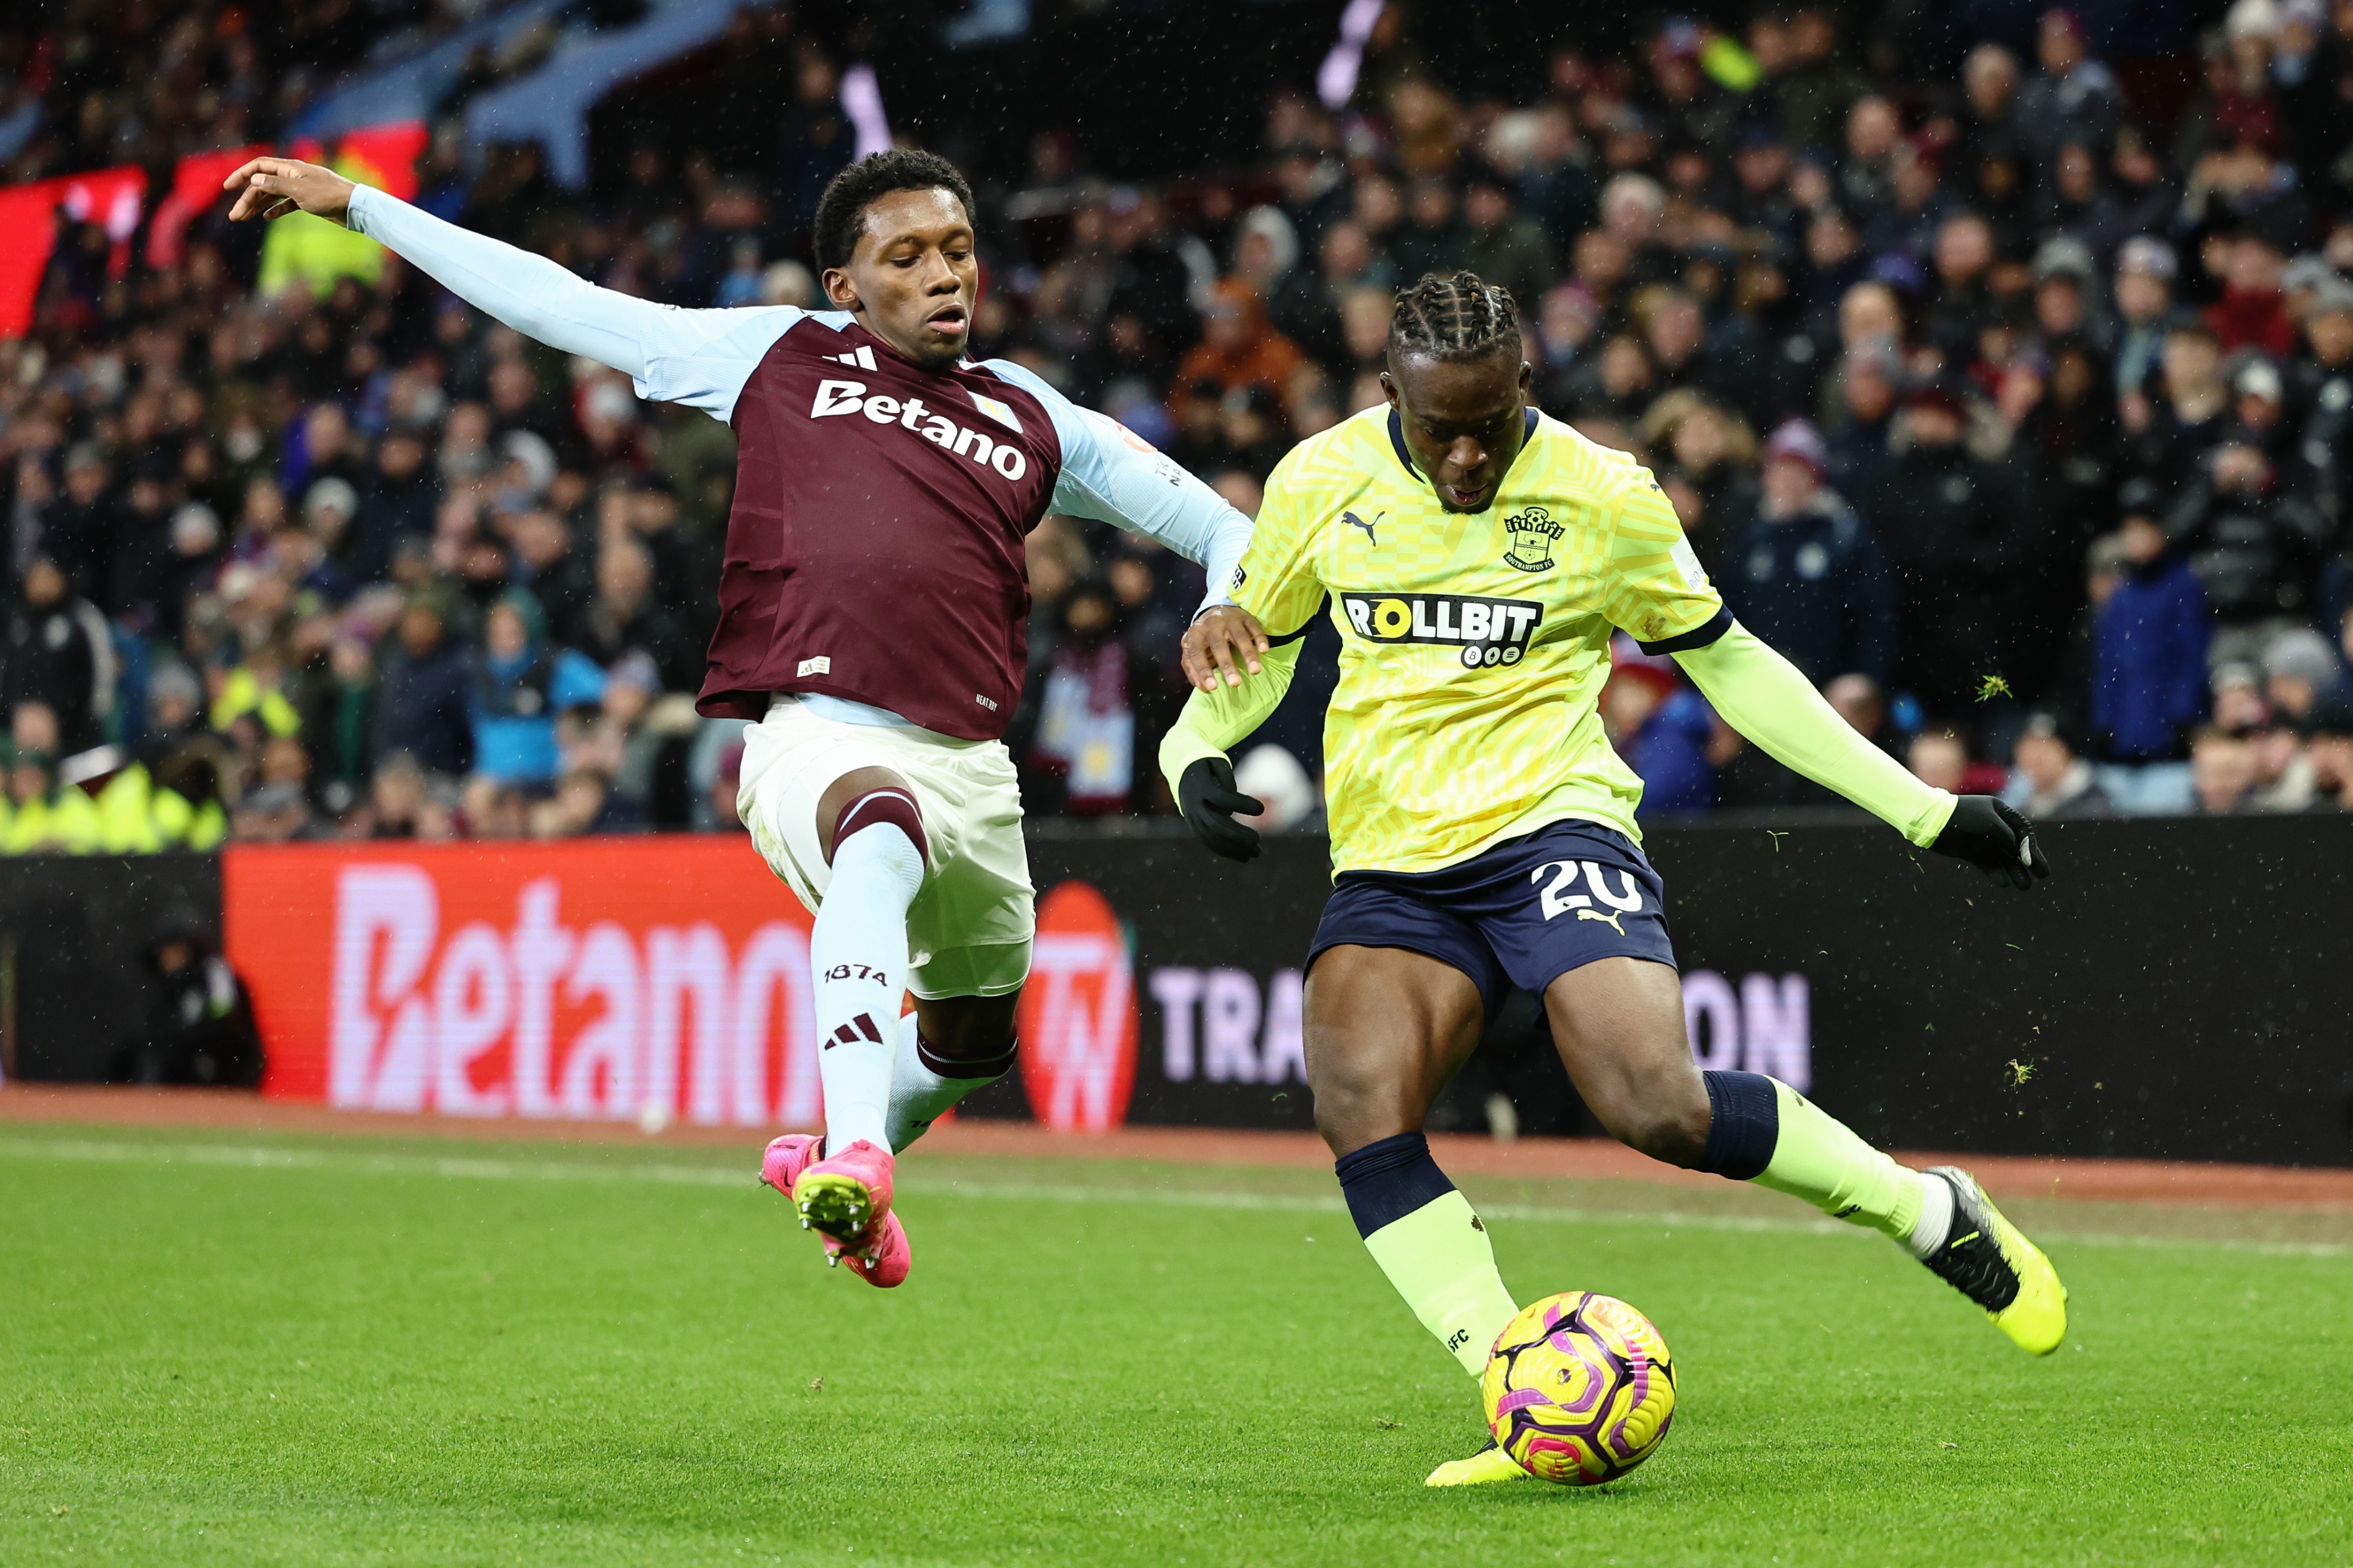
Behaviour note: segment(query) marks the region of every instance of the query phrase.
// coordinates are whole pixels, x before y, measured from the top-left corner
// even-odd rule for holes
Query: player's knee
[[[1419,1126],[1419,1119],[1408,1117],[1393,1083],[1383,1083],[1358,1073],[1319,1074],[1312,1088],[1316,1131],[1337,1154]]]
[[[867,790],[846,802],[835,817],[829,837],[829,860],[837,858],[852,836],[863,830],[888,826],[899,828],[913,847],[919,862],[928,858],[927,839],[919,805],[911,792],[902,786],[891,785]]]
[[[1014,1049],[1017,1035],[1018,999],[1017,995],[954,997],[924,1003],[918,1033],[922,1049],[952,1063],[972,1063],[999,1059]]]
[[[1590,1107],[1610,1135],[1637,1151],[1665,1163],[1691,1169],[1698,1163],[1705,1148],[1709,1121],[1707,1103],[1703,1094],[1694,1107],[1677,1096],[1628,1094],[1609,1098]]]

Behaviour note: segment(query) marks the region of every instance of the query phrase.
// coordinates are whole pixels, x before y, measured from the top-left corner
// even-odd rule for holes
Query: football
[[[1672,1354],[1659,1331],[1643,1313],[1620,1300],[1590,1292],[1572,1291],[1550,1296],[1525,1307],[1500,1332],[1481,1386],[1492,1436],[1509,1457],[1535,1477],[1564,1485],[1595,1485],[1619,1479],[1655,1452],[1669,1428],[1676,1398]]]

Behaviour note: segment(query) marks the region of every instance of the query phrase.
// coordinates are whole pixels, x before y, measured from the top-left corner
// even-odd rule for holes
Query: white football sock
[[[814,920],[809,944],[828,1155],[840,1153],[860,1139],[889,1150],[888,1118],[897,1044],[896,1024],[909,961],[906,917],[925,872],[923,856],[902,828],[882,821],[852,832],[836,849],[829,885]]]
[[[1955,1206],[1953,1190],[1944,1178],[1921,1173],[1915,1173],[1922,1184],[1922,1205],[1920,1216],[1905,1240],[1906,1247],[1917,1258],[1926,1260],[1942,1247],[1950,1230]]]
[[[896,1059],[892,1082],[887,1129],[892,1150],[900,1151],[921,1136],[940,1115],[969,1093],[1002,1078],[1012,1065],[1012,1052],[998,1060],[970,1063],[952,1062],[922,1047],[916,1014],[909,1013],[900,1022]],[[952,1076],[936,1070],[936,1067],[951,1067],[968,1076]]]

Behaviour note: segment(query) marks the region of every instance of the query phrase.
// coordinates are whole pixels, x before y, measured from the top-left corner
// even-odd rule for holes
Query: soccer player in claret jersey
[[[318,166],[274,157],[253,160],[228,177],[233,219],[308,211],[379,240],[476,307],[529,336],[628,373],[640,396],[692,405],[732,426],[739,438],[738,472],[701,710],[750,721],[737,809],[765,860],[815,914],[810,946],[826,1131],[772,1142],[761,1172],[862,1280],[894,1287],[907,1277],[911,1248],[891,1205],[894,1155],[958,1099],[1011,1067],[1016,1002],[1029,969],[1034,919],[1014,766],[1000,739],[1022,689],[1028,605],[1024,538],[1049,510],[1105,520],[1151,536],[1207,567],[1211,592],[1186,638],[1186,668],[1196,683],[1255,668],[1264,644],[1222,594],[1248,542],[1250,523],[1199,481],[1104,416],[1076,408],[1025,367],[965,357],[978,282],[970,190],[944,159],[901,149],[861,159],[834,179],[815,216],[815,246],[830,309],[671,309],[589,285],[555,263],[466,231]]]
[[[1273,471],[1235,596],[1275,637],[1265,671],[1236,687],[1201,680],[1160,754],[1187,815],[1209,847],[1240,860],[1258,853],[1225,752],[1275,707],[1293,671],[1297,637],[1325,604],[1344,644],[1324,735],[1335,886],[1308,956],[1305,1053],[1316,1114],[1350,1210],[1376,1261],[1424,1323],[1476,1378],[1514,1308],[1479,1220],[1433,1161],[1420,1130],[1430,1104],[1510,984],[1538,994],[1574,1086],[1611,1134],[1659,1160],[1767,1185],[1891,1237],[1976,1302],[2023,1349],[2047,1354],[2063,1336],[2065,1292],[2048,1261],[1957,1168],[1905,1169],[1779,1081],[1755,1073],[1698,1070],[1690,1053],[1659,879],[1642,855],[1633,815],[1642,784],[1608,746],[1597,710],[1613,627],[1678,660],[1720,714],[1772,756],[1873,811],[1916,845],[1972,862],[2023,889],[2048,871],[2028,823],[1996,800],[1931,789],[1847,727],[1799,672],[1730,617],[1649,472],[1528,406],[1519,321],[1508,293],[1468,275],[1426,277],[1397,300],[1383,382],[1390,400],[1301,444]],[[1432,1474],[1433,1486],[1508,1479],[1523,1472],[1492,1445]]]

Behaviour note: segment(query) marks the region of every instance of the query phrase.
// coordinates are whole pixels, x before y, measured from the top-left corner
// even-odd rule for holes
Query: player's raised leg
[[[881,1284],[884,1252],[904,1253],[903,1240],[889,1247],[893,1157],[888,1136],[888,1115],[909,955],[906,917],[925,877],[927,840],[917,799],[905,780],[886,768],[852,769],[827,786],[817,805],[817,831],[831,873],[811,928],[810,957],[826,1120],[824,1155],[803,1167],[790,1191],[803,1222],[840,1244]]]
[[[1483,1372],[1495,1337],[1518,1309],[1497,1272],[1486,1227],[1433,1160],[1421,1128],[1429,1107],[1446,1079],[1476,1045],[1485,1012],[1480,989],[1460,968],[1404,949],[1343,944],[1327,948],[1314,960],[1307,981],[1305,1052],[1318,1128],[1336,1155],[1335,1171],[1355,1223],[1377,1265],[1420,1321],[1474,1379]],[[1445,1485],[1515,1479],[1525,1473],[1492,1446],[1471,1458],[1441,1467],[1430,1484]]]
[[[1758,1073],[1700,1070],[1689,1056],[1678,973],[1663,963],[1615,956],[1580,966],[1552,981],[1544,998],[1556,1044],[1578,1093],[1613,1136],[1656,1159],[1760,1184],[1800,1198],[1835,1217],[1872,1227],[1893,1238],[1978,1304],[2019,1346],[2039,1354],[2055,1350],[2064,1333],[2066,1292],[2045,1257],[1999,1213],[1966,1173],[1948,1167],[1914,1172],[1875,1149],[1787,1085]]]

